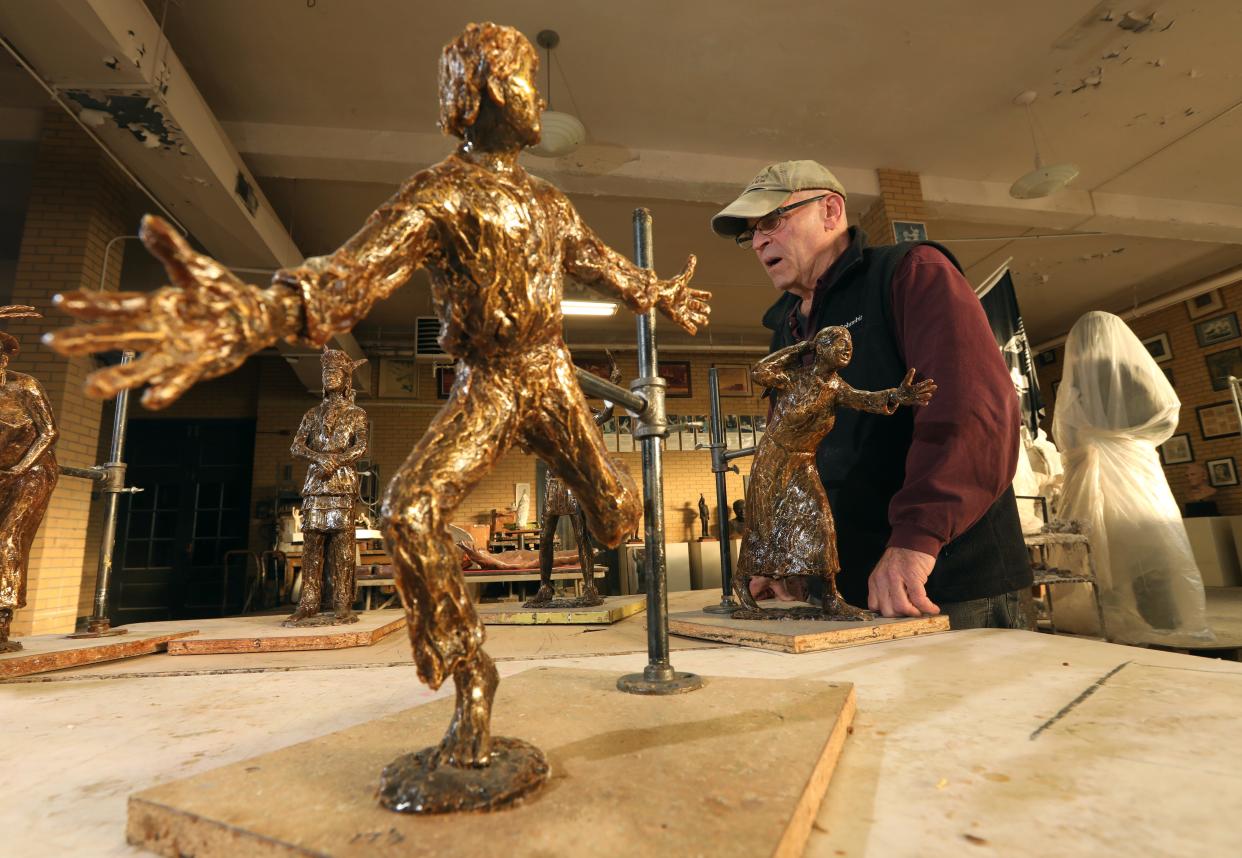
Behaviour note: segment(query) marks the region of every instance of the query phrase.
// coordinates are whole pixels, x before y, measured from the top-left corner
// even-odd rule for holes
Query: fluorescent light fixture
[[[561,311],[564,316],[612,316],[616,314],[619,306],[617,302],[605,301],[571,300],[563,299],[561,303]]]

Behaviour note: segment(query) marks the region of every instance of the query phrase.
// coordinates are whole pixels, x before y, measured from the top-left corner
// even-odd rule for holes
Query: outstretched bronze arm
[[[423,260],[430,245],[431,222],[414,201],[417,175],[372,215],[363,228],[332,256],[308,259],[299,267],[278,272],[267,290],[245,283],[213,259],[194,251],[169,223],[157,217],[146,216],[139,231],[145,246],[163,263],[172,284],[150,293],[77,291],[56,297],[57,306],[79,319],[98,324],[78,325],[47,334],[44,341],[61,354],[80,355],[118,349],[142,352],[141,358],[129,364],[98,370],[87,379],[86,391],[96,398],[111,398],[121,390],[148,384],[142,403],[152,409],[164,408],[197,383],[235,370],[248,356],[281,340],[304,339],[321,346],[333,333],[350,329],[375,303],[403,284]]]
[[[786,347],[768,355],[755,364],[751,372],[751,377],[757,384],[769,388],[781,389],[789,387],[792,383],[790,372],[800,367],[803,355],[813,351],[814,345],[812,341],[803,341]]]
[[[668,280],[660,280],[652,270],[640,268],[605,244],[582,220],[568,200],[564,199],[562,203],[567,226],[564,248],[564,265],[566,272],[585,284],[616,295],[635,313],[644,313],[653,307],[691,334],[708,323],[710,293],[688,287],[696,266],[696,258],[691,254],[682,272]]]
[[[892,415],[900,405],[926,405],[931,399],[937,387],[933,379],[925,379],[917,383],[913,382],[916,369],[910,368],[899,387],[875,392],[860,391],[851,387],[841,379],[836,401],[838,405],[858,410],[887,415]]]

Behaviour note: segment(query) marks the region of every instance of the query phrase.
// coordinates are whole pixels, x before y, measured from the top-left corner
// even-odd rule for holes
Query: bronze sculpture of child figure
[[[930,378],[914,383],[915,370],[911,367],[899,387],[876,392],[855,391],[838,373],[852,359],[853,343],[847,328],[835,326],[822,329],[812,339],[781,349],[758,362],[751,373],[753,381],[773,391],[773,408],[766,434],[757,447],[746,495],[746,526],[733,579],[734,590],[743,607],[732,614],[735,619],[770,619],[783,618],[849,620],[871,619],[875,615],[845,603],[836,588],[835,577],[840,568],[837,554],[835,527],[829,503],[816,466],[815,452],[820,441],[834,428],[836,408],[845,407],[891,416],[900,405],[926,405],[937,387]],[[822,608],[762,609],[751,595],[750,580],[753,576],[778,580],[796,576],[822,576],[827,585]]]
[[[459,551],[447,529],[455,510],[506,450],[519,442],[541,457],[576,494],[594,538],[612,547],[636,526],[642,507],[633,479],[610,459],[578,383],[562,332],[561,302],[564,276],[615,295],[637,314],[655,308],[691,334],[707,322],[709,293],[688,287],[695,261],[666,281],[615,252],[587,227],[563,192],[524,171],[517,156],[539,141],[542,100],[535,88],[538,57],[531,43],[514,28],[470,23],[442,52],[439,79],[441,128],[461,140],[456,152],[410,178],[337,252],[276,273],[268,290],[246,285],[213,259],[195,253],[166,222],[148,216],[141,227],[145,244],[164,262],[173,285],[150,293],[72,293],[60,305],[80,318],[106,320],[99,327],[78,326],[51,335],[48,342],[64,354],[83,354],[125,346],[145,353],[130,366],[100,371],[87,380],[87,391],[106,398],[122,388],[150,384],[142,401],[151,408],[167,405],[195,383],[236,369],[248,356],[284,338],[322,344],[336,331],[348,331],[422,266],[430,273],[432,303],[441,322],[440,346],[458,362],[449,398],[386,489],[381,523],[403,605],[418,676],[434,689],[451,677],[457,690],[454,717],[439,745],[399,757],[381,774],[380,803],[396,811],[424,813],[488,809],[519,801],[546,782],[548,770],[543,754],[528,742],[490,735],[491,707],[500,676],[483,647],[485,631],[465,588]]]

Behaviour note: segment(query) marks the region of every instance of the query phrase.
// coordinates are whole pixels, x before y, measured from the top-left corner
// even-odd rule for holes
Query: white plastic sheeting
[[[1161,467],[1156,448],[1175,432],[1181,404],[1166,377],[1136,336],[1120,318],[1105,312],[1090,312],[1076,322],[1066,341],[1063,375],[1054,410],[1053,434],[1064,458],[1064,478],[1059,517],[1084,521],[1091,541],[1109,638],[1122,642],[1192,646],[1212,640],[1206,624],[1203,586],[1178,509]],[[1060,627],[1062,611],[1089,617],[1094,611],[1074,611],[1071,602],[1089,597],[1089,589],[1079,586],[1068,599],[1059,591],[1055,603]]]

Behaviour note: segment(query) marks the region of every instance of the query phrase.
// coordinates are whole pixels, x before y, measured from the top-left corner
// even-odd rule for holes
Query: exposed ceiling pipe
[[[1242,279],[1242,266],[1235,266],[1187,286],[1136,306],[1125,312],[1117,314],[1124,322],[1141,317],[1195,297],[1204,293],[1231,285]],[[1068,332],[1059,336],[1040,343],[1033,347],[1033,352],[1037,354],[1060,346],[1067,340]]]

